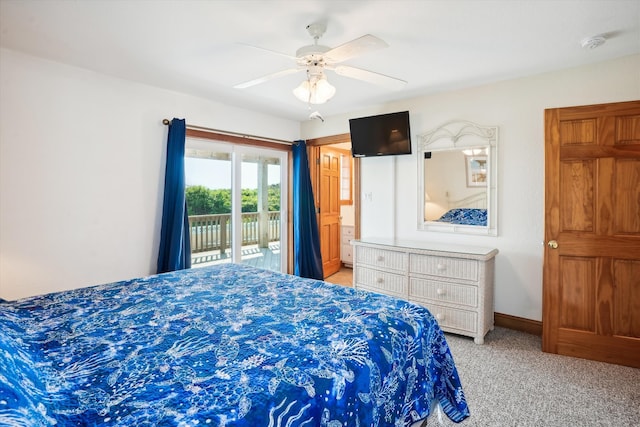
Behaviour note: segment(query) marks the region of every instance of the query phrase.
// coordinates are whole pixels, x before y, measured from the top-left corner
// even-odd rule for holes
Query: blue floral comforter
[[[34,297],[12,302],[0,302],[0,425],[59,426],[309,426],[406,426],[427,416],[436,401],[455,422],[468,417],[468,410],[452,356],[443,335],[432,315],[425,309],[397,299],[312,280],[234,264],[225,264]]]
[[[487,209],[469,208],[456,208],[448,211],[435,221],[461,225],[466,225],[487,226]]]

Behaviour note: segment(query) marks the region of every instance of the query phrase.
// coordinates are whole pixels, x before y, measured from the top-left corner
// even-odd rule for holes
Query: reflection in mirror
[[[468,122],[451,122],[432,131],[419,136],[418,164],[420,173],[419,192],[419,228],[423,230],[492,235],[497,235],[497,127],[484,127]]]
[[[486,155],[482,158],[475,156],[471,158],[463,152],[468,150],[431,151],[431,157],[424,159],[425,221],[434,221],[441,219],[443,215],[452,209],[486,209],[487,194],[486,185]],[[486,214],[484,218],[469,225],[486,225]],[[486,149],[480,149],[475,151],[486,151]]]

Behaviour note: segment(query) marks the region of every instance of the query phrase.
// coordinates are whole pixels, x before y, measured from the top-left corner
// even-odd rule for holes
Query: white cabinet
[[[341,260],[344,265],[348,267],[352,267],[353,263],[353,249],[351,243],[354,237],[354,226],[341,226]]]
[[[354,251],[354,287],[399,297],[427,307],[436,318],[441,328],[445,331],[473,337],[476,344],[483,344],[486,333],[494,327],[494,299],[493,295],[494,269],[494,259],[499,250],[495,249],[477,247],[377,239],[352,240]]]

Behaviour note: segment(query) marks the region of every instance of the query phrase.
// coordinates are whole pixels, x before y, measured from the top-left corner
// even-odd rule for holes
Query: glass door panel
[[[232,153],[210,149],[187,148],[185,152],[185,172],[187,205],[190,228],[191,257],[192,267],[200,267],[216,263],[227,263],[232,262],[232,232],[233,228],[232,205]]]
[[[280,212],[286,212],[287,186],[280,183],[287,183],[287,153],[281,151],[188,139],[185,160],[187,191],[187,202],[191,229],[192,267],[196,267],[225,262],[241,263],[276,271],[286,271],[286,216]]]
[[[241,263],[272,270],[281,271],[281,241],[280,228],[281,222],[280,208],[281,194],[281,160],[266,153],[252,153],[242,153],[241,183],[242,211],[241,215],[242,229],[242,248]]]

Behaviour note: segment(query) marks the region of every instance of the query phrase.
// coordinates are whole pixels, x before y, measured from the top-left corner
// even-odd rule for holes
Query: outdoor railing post
[[[225,215],[220,218],[220,254],[222,255],[224,254],[227,247],[227,216]]]
[[[259,247],[263,247],[264,248],[268,247],[269,237],[269,212],[263,210],[258,213],[257,224],[258,239],[258,243]]]

